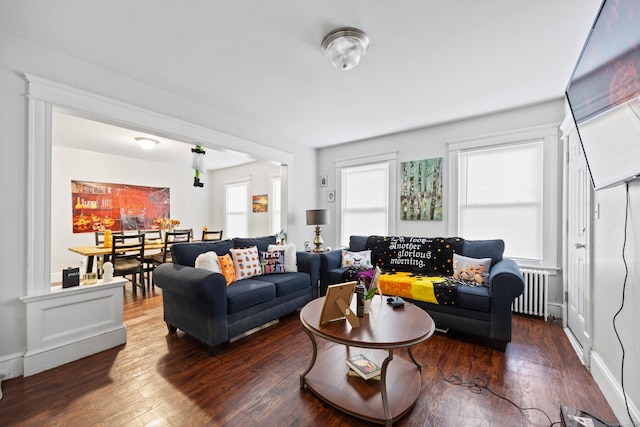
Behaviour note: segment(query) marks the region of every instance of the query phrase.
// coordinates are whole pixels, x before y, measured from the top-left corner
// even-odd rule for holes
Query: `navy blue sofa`
[[[524,289],[524,279],[515,261],[503,257],[504,245],[503,240],[478,240],[474,241],[461,239],[463,244],[460,255],[472,258],[492,258],[488,286],[474,286],[460,285],[457,290],[458,296],[455,305],[444,305],[415,300],[408,300],[429,313],[438,329],[458,331],[489,339],[495,347],[504,350],[507,343],[511,341],[512,321],[511,305],[514,299],[521,295]],[[328,285],[343,282],[346,269],[341,268],[341,259],[342,249],[321,253],[320,282],[320,293],[324,296]],[[350,236],[350,246],[344,250],[357,252],[372,249],[367,246],[370,236]],[[380,265],[383,270],[389,266]]]
[[[304,252],[296,252],[298,272],[289,272],[259,276],[237,281],[228,286],[222,274],[194,267],[196,258],[203,253],[214,250],[219,256],[226,254],[232,247],[241,248],[256,246],[259,251],[266,251],[268,246],[275,243],[275,235],[257,238],[238,238],[212,242],[175,243],[171,248],[173,262],[160,265],[153,271],[154,283],[162,289],[163,296],[164,320],[172,333],[179,329],[205,344],[212,356],[219,352],[222,344],[244,333],[297,310],[318,296],[318,285],[320,260],[317,255]]]

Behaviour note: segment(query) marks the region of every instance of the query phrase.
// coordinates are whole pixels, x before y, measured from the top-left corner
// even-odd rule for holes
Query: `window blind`
[[[502,238],[509,249],[509,256],[540,261],[542,257],[543,231],[543,140],[533,142],[464,151],[459,155],[459,234],[467,239],[481,239]]]

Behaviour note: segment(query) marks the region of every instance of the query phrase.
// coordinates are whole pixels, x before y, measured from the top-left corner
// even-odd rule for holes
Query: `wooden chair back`
[[[204,241],[217,241],[222,240],[223,232],[223,230],[214,230],[216,231],[203,230],[201,240]]]

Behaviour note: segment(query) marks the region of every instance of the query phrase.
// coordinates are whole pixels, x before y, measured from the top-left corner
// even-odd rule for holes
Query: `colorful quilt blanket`
[[[453,276],[453,254],[461,254],[464,240],[458,237],[448,238],[438,237],[434,238],[385,236],[370,236],[367,241],[366,248],[372,251],[371,259],[373,264],[380,267],[384,270],[413,272],[417,274]]]
[[[447,277],[437,276],[428,276],[420,275],[408,272],[385,272],[379,277],[378,284],[384,295],[390,295],[422,301],[434,304],[449,305],[456,305],[458,293],[458,282]]]

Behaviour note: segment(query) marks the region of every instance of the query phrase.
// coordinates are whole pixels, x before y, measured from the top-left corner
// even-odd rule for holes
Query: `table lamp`
[[[321,244],[323,244],[323,240],[321,236],[321,230],[320,225],[329,225],[329,209],[316,209],[314,210],[306,210],[306,219],[307,225],[315,225],[315,237],[313,241],[315,247],[313,250],[314,253],[318,253],[322,252]]]

